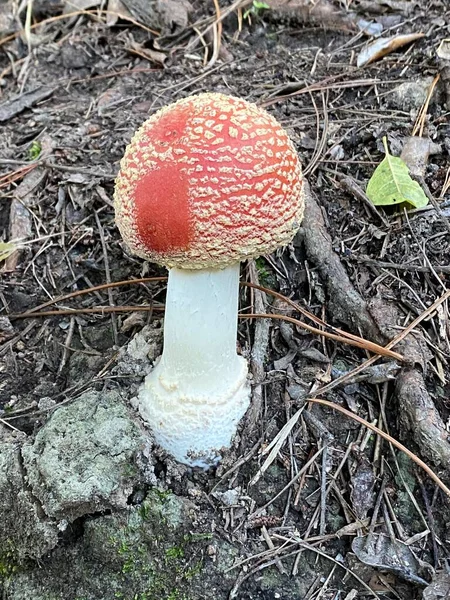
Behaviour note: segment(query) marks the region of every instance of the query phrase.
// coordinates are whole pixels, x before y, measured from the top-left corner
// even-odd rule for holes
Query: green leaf
[[[252,6],[244,12],[243,18],[246,19],[248,18],[250,14],[258,15],[261,12],[266,9],[270,9],[270,7],[266,2],[257,0],[253,0]]]
[[[379,205],[383,206],[392,205],[396,205],[405,202],[415,208],[420,208],[428,205],[428,199],[419,184],[410,177],[408,167],[401,158],[390,155],[387,145],[386,137],[382,139],[385,147],[386,155],[383,160],[375,170],[368,183],[366,191],[368,197],[374,205]]]
[[[16,241],[11,241],[9,242],[0,242],[0,261],[4,261],[5,260],[17,250],[22,246]]]

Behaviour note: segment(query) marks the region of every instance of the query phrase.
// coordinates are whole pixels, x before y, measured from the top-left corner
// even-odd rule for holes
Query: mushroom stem
[[[179,461],[194,466],[208,467],[220,458],[220,448],[229,446],[240,419],[248,408],[250,392],[247,382],[247,363],[236,351],[239,275],[239,263],[221,270],[216,269],[190,270],[173,268],[169,272],[164,330],[164,350],[159,362],[147,377],[139,395],[139,408],[142,416],[152,429],[156,441]]]

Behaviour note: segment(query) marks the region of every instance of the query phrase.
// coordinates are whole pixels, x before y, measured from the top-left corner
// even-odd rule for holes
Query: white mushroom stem
[[[223,269],[188,270],[173,268],[169,272],[164,329],[164,349],[160,360],[153,370],[147,377],[139,395],[139,411],[154,433],[155,441],[173,455],[178,461],[194,466],[208,467],[220,460],[220,449],[229,446],[238,424],[249,405],[250,393],[247,377],[248,369],[246,360],[236,354],[236,342],[239,280],[239,264]]]

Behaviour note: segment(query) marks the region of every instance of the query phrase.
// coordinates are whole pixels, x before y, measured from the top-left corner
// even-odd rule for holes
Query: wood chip
[[[54,93],[57,88],[56,87],[40,86],[13,98],[0,105],[0,122],[4,122],[19,114],[25,110],[50,97]]]

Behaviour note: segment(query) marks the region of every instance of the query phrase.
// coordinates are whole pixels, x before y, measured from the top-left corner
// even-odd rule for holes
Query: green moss
[[[267,268],[267,264],[264,258],[257,258],[255,261],[259,281],[261,286],[266,287],[271,289],[275,289],[277,284],[276,279],[272,271]]]
[[[134,585],[139,582],[138,592],[131,596],[123,595],[122,591],[116,592],[115,598],[126,600],[190,600],[186,593],[193,579],[201,573],[203,565],[201,553],[204,541],[211,538],[210,534],[190,535],[184,528],[181,504],[178,498],[170,492],[152,489],[143,504],[128,515],[126,526],[114,532],[109,539],[111,551],[116,553],[121,579],[121,590],[133,589]],[[142,582],[145,582],[146,589],[142,592]]]
[[[5,580],[18,570],[18,563],[15,551],[11,540],[7,539],[0,548],[0,583],[4,582]]]
[[[39,140],[34,140],[31,144],[28,149],[28,156],[30,160],[36,160],[40,155],[42,150],[42,146]]]
[[[166,551],[166,558],[169,559],[175,559],[184,558],[184,549],[180,547],[176,547],[168,548]]]

